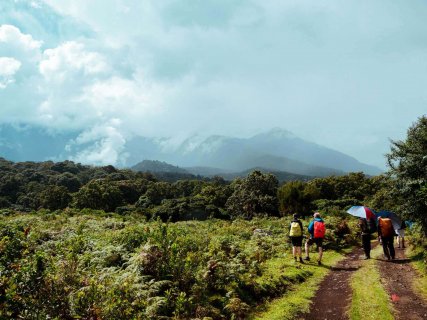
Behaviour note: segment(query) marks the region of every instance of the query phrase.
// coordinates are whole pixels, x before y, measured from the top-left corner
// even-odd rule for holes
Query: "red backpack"
[[[314,221],[314,238],[324,238],[325,236],[325,231],[326,231],[324,222],[322,221]]]

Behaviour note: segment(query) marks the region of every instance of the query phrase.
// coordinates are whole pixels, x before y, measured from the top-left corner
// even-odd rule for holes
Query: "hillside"
[[[373,166],[364,164],[345,154],[304,140],[283,129],[276,128],[249,138],[239,138],[215,135],[204,138],[197,136],[190,137],[177,146],[167,148],[163,147],[168,144],[168,139],[160,138],[135,137],[126,143],[126,150],[130,154],[127,163],[136,163],[142,158],[149,158],[174,163],[181,167],[207,167],[218,168],[220,172],[238,172],[255,167],[267,168],[272,171],[283,171],[300,175],[315,176],[341,175],[350,172],[362,172],[372,175],[380,174],[381,170]]]
[[[172,173],[188,174],[190,173],[186,170],[177,166],[174,166],[165,162],[156,160],[144,160],[131,167],[131,169],[135,171],[146,172],[150,172],[155,173],[160,172],[167,173],[165,172]]]
[[[218,173],[240,172],[255,167],[267,168],[272,171],[282,171],[305,176],[319,176],[340,175],[350,172],[363,172],[370,175],[375,175],[382,173],[380,169],[360,162],[352,157],[342,153],[302,139],[283,129],[276,128],[266,132],[247,138],[240,138],[216,135],[206,137],[198,136],[189,137],[181,143],[172,143],[171,139],[163,137],[149,137],[135,136],[126,140],[121,151],[111,158],[113,163],[108,164],[124,167],[132,167],[143,159],[154,159],[161,162],[173,163],[181,168],[195,168],[192,173],[204,175],[214,175]],[[79,143],[79,132],[69,132],[65,134],[50,132],[37,128],[16,127],[3,125],[0,129],[0,155],[13,161],[43,161],[49,159],[61,160],[72,159],[82,162],[82,157],[91,147],[89,143]],[[177,172],[176,168],[163,167],[158,163],[143,166],[141,171],[166,172],[170,170]],[[217,168],[205,174],[203,168]],[[109,159],[102,159],[103,165]],[[183,171],[179,173],[189,173]]]

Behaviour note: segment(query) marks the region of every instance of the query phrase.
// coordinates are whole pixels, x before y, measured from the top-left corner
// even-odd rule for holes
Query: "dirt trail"
[[[412,267],[409,260],[405,255],[404,250],[396,249],[396,261],[377,260],[381,275],[381,281],[384,287],[389,294],[391,300],[394,308],[396,310],[395,319],[402,320],[410,320],[427,319],[427,302],[416,294],[413,290],[412,286],[416,272]]]
[[[354,272],[360,268],[364,254],[362,248],[357,248],[344,259],[335,266],[331,268],[331,272],[321,281],[318,292],[312,301],[312,303],[309,314],[300,315],[298,319],[313,320],[341,320],[348,319],[346,312],[351,301],[352,291],[350,284],[350,278]]]

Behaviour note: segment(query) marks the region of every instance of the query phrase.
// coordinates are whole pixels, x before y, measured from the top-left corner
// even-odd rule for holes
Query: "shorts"
[[[297,237],[290,237],[291,239],[292,246],[299,247],[303,246],[302,245],[302,243],[303,237],[301,236]]]
[[[323,247],[323,238],[310,238],[307,240],[307,244],[309,245],[313,245],[315,243],[319,249],[320,246],[321,247]]]

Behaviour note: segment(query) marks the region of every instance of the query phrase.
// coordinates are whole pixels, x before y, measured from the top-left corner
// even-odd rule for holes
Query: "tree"
[[[40,196],[40,206],[47,209],[54,210],[63,209],[67,207],[71,201],[71,197],[69,193],[67,188],[63,186],[53,186],[51,185],[41,192]]]
[[[240,216],[249,219],[259,214],[278,215],[278,201],[277,196],[278,180],[274,175],[263,173],[257,170],[252,172],[244,179],[236,179],[233,183],[234,191],[227,201],[226,207],[230,214],[235,217]]]
[[[290,181],[279,188],[278,192],[279,204],[279,208],[281,212],[285,214],[289,214],[298,213],[302,215],[305,215],[314,208],[311,202],[319,198],[320,192],[314,184],[306,183],[299,181]]]
[[[406,218],[411,219],[420,223],[425,235],[427,235],[427,116],[422,116],[407,130],[407,136],[405,141],[391,141],[391,151],[386,155],[389,168],[389,172],[394,180],[396,187],[390,191],[400,199],[399,204],[400,213]]]
[[[98,209],[112,212],[119,206],[123,205],[123,200],[122,195],[119,188],[108,181],[100,179],[96,179],[91,181],[87,184],[82,187],[78,192],[73,195],[73,205],[78,208],[82,209],[83,208]]]

